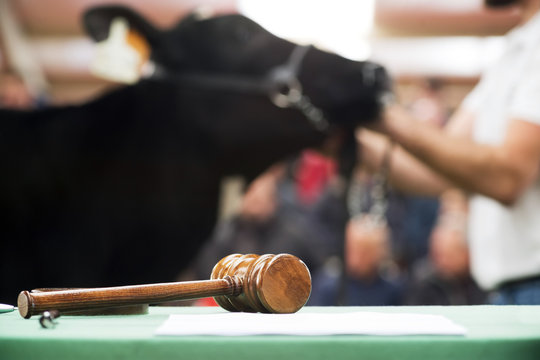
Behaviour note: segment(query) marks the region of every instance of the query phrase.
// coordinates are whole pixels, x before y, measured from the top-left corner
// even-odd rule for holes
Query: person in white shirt
[[[540,179],[538,175],[540,167],[540,0],[485,0],[486,6],[515,6],[520,10],[521,22],[506,36],[507,48],[500,60],[483,75],[481,80],[442,130],[416,120],[402,106],[395,104],[387,106],[380,122],[374,126],[376,132],[363,129],[358,134],[362,166],[371,171],[377,171],[385,156],[391,156],[390,180],[395,188],[412,193],[437,196],[449,189],[458,187],[469,193],[470,216],[468,226],[468,236],[471,255],[471,273],[482,289],[494,291],[493,304],[540,304]]]

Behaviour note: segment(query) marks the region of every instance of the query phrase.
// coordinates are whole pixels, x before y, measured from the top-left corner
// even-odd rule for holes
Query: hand
[[[271,168],[256,179],[254,181],[249,187],[242,201],[240,212],[241,216],[247,219],[263,222],[273,216],[277,207],[277,182],[284,174],[284,168],[280,163]]]
[[[243,199],[241,207],[241,214],[244,218],[262,222],[268,219],[274,214],[276,207],[276,186],[275,182],[268,179],[264,178],[262,179],[258,179],[250,186]]]

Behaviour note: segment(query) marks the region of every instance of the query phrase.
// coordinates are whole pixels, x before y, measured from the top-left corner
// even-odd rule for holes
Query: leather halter
[[[303,93],[303,89],[298,77],[303,60],[312,46],[299,46],[294,48],[286,62],[271,69],[267,75],[261,78],[253,77],[248,77],[231,74],[224,75],[192,72],[183,74],[173,74],[161,67],[156,66],[152,76],[165,79],[170,78],[184,82],[197,87],[204,87],[262,94],[267,95],[272,103],[281,108],[295,108],[301,111],[317,130],[323,132],[328,129],[329,124],[321,109],[315,106],[307,96]]]

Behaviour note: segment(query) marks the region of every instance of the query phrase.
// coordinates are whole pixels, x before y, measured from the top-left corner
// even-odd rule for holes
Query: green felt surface
[[[251,336],[234,337],[204,336],[159,337],[152,334],[165,321],[169,314],[223,312],[220,308],[174,307],[151,307],[148,315],[110,316],[62,316],[55,329],[44,329],[40,327],[37,316],[25,321],[17,312],[0,314],[0,359],[221,359],[347,359],[458,359],[510,359],[515,360],[540,359],[540,306],[465,306],[457,307],[306,307],[300,311],[307,312],[379,311],[388,313],[401,312],[443,315],[468,329],[466,336]]]

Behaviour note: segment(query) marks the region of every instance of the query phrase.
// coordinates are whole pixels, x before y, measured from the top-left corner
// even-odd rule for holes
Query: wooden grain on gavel
[[[193,299],[213,296],[218,304],[225,309],[231,311],[278,313],[292,313],[298,311],[308,300],[311,290],[311,276],[305,264],[295,256],[288,254],[244,255],[234,254],[221,259],[215,266],[211,275],[211,280],[180,282],[129,286],[37,292],[22,291],[18,298],[18,308],[22,317],[27,318],[47,310],[57,310],[61,312],[67,312],[171,301]]]

